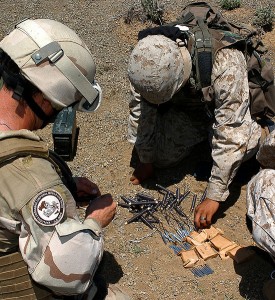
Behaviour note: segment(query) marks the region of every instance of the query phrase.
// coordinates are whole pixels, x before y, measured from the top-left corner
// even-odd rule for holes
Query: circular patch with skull
[[[65,204],[63,199],[59,193],[54,190],[49,189],[40,193],[34,198],[32,208],[32,214],[34,219],[38,224],[46,226],[54,226],[58,224],[62,219],[64,215],[65,208]]]

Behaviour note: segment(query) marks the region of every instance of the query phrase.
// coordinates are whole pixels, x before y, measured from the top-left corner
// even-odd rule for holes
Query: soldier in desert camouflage
[[[275,180],[275,153],[274,149],[275,145],[275,130],[273,130],[265,139],[261,145],[258,153],[257,154],[257,159],[261,165],[262,168],[258,174],[252,178],[247,187],[247,214],[252,222],[252,234],[255,241],[262,249],[269,253],[275,262]],[[270,300],[275,299],[275,277],[273,272],[273,279],[266,282],[263,291],[266,299]]]
[[[16,25],[15,29],[0,42],[0,69],[3,85],[0,91],[0,182],[1,188],[0,201],[0,281],[1,299],[51,299],[57,295],[62,296],[77,295],[76,299],[94,299],[97,289],[93,279],[103,254],[103,235],[102,228],[107,226],[112,220],[116,211],[116,206],[110,194],[101,195],[97,185],[85,178],[73,178],[74,191],[62,181],[59,166],[48,160],[48,147],[33,131],[42,128],[56,116],[57,112],[68,106],[80,111],[89,112],[96,110],[101,103],[101,89],[94,79],[95,75],[95,66],[89,49],[73,30],[56,21],[47,19],[25,20]],[[74,197],[89,196],[93,199],[87,208],[84,222],[79,221]],[[118,288],[112,287],[99,299],[130,299]]]
[[[128,68],[128,74],[131,86],[130,112],[128,126],[128,140],[134,144],[139,159],[139,163],[130,179],[133,184],[137,184],[152,176],[154,167],[163,168],[177,164],[191,153],[195,146],[209,138],[212,151],[211,153],[213,165],[207,188],[206,198],[195,210],[195,224],[198,229],[211,225],[213,215],[217,212],[220,202],[225,201],[229,194],[229,186],[242,162],[252,157],[257,151],[261,134],[261,128],[251,116],[249,106],[249,90],[245,56],[241,51],[226,43],[213,51],[215,53],[211,77],[211,84],[208,90],[197,91],[194,86],[194,76],[191,57],[189,51],[191,47],[188,43],[193,40],[191,35],[189,41],[168,37],[160,31],[141,38],[131,53]],[[204,100],[211,97],[213,107],[212,118],[208,118],[209,107]],[[218,42],[224,42],[221,37]]]

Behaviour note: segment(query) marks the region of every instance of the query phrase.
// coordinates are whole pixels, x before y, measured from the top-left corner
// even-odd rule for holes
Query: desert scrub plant
[[[228,10],[232,10],[237,8],[240,7],[241,3],[241,1],[239,0],[220,0],[220,4],[222,8]]]
[[[163,16],[164,10],[162,6],[160,5],[159,4],[157,0],[141,0],[141,4],[146,15],[148,19],[155,23],[159,24],[163,24]]]
[[[129,24],[133,22],[136,18],[139,22],[140,21],[144,22],[146,18],[143,15],[142,17],[143,13],[142,8],[138,8],[133,6],[129,8],[124,18],[124,22],[127,24]]]
[[[271,5],[270,5],[256,9],[255,14],[255,16],[253,22],[254,25],[261,27],[266,31],[271,31],[272,29],[273,23],[275,16],[273,9]]]
[[[163,6],[159,5],[158,1],[156,0],[140,0],[138,1],[134,1],[132,6],[128,9],[127,13],[124,17],[124,20],[126,24],[134,23],[132,22],[135,20],[139,20],[137,21],[145,22],[146,20],[150,20],[154,23],[161,25],[163,24],[163,15],[164,11]]]

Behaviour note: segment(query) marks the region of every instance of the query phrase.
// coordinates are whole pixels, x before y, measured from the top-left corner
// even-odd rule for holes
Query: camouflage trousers
[[[252,179],[249,183],[247,189],[247,212],[248,216],[252,221],[252,230],[253,238],[258,245],[263,249],[269,253],[273,257],[275,257],[275,186],[274,182],[275,174],[275,170],[269,169],[263,169],[255,176]]]
[[[212,123],[203,110],[190,113],[190,112],[187,113],[176,106],[172,106],[169,110],[164,113],[157,113],[156,124],[155,129],[153,134],[155,138],[154,143],[148,157],[147,156],[147,151],[140,151],[139,146],[143,144],[143,134],[135,124],[130,122],[128,124],[128,139],[131,143],[135,142],[135,146],[141,162],[147,162],[149,157],[153,157],[151,152],[153,152],[154,161],[154,165],[159,168],[163,168],[175,166],[183,159],[189,156],[200,143],[208,140],[211,147],[213,130],[212,129]],[[254,140],[249,142],[243,161],[245,161],[252,157],[257,151]],[[205,155],[202,152],[202,157]]]
[[[179,110],[175,107],[172,107],[167,113],[158,115],[157,122],[156,140],[155,153],[156,160],[155,165],[161,168],[169,167],[177,164],[191,153],[195,146],[203,141],[208,139],[209,131],[207,127],[207,123],[205,117],[199,118],[192,118],[183,111]]]
[[[177,108],[178,107],[174,106],[164,113],[157,113],[156,124],[154,132],[154,142],[152,146],[152,150],[149,154],[150,158],[153,151],[154,165],[160,168],[164,168],[173,166],[177,164],[191,153],[195,146],[201,142],[208,139],[209,135],[208,124],[210,123],[203,114],[197,113],[197,116],[191,116],[182,110]],[[148,162],[147,152],[143,151],[139,151],[139,144],[142,144],[143,135],[139,133],[139,129],[138,129],[130,123],[128,125],[128,136],[128,140],[132,142],[136,140],[135,146],[139,155],[140,160],[143,162]]]

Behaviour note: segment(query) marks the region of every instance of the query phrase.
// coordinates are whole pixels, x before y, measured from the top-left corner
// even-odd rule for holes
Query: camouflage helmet
[[[16,64],[20,70],[20,74],[38,88],[51,103],[53,107],[58,110],[71,105],[75,105],[75,109],[82,111],[94,111],[99,107],[101,100],[101,91],[100,87],[94,79],[96,70],[94,62],[90,52],[86,45],[74,31],[61,23],[50,19],[37,19],[33,20],[27,19],[16,25],[14,30],[5,37],[0,43],[0,47]]]
[[[150,35],[140,40],[131,53],[128,66],[128,76],[131,83],[135,90],[148,101],[154,104],[160,104],[169,101],[173,96],[186,82],[190,76],[191,68],[191,59],[188,50],[184,47],[179,47],[178,43],[162,35]]]

